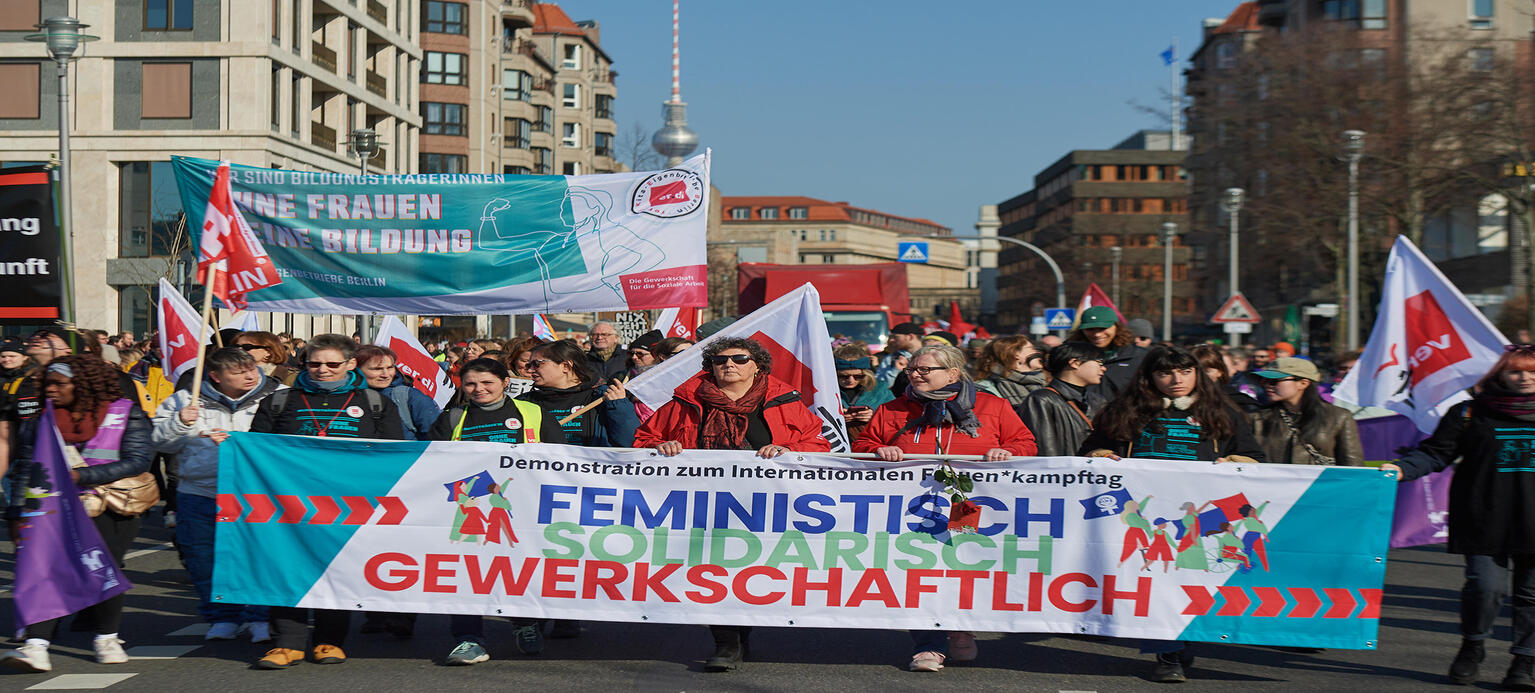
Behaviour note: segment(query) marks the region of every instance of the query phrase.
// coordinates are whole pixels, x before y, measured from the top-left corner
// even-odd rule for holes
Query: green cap
[[[1118,316],[1112,307],[1104,306],[1093,306],[1083,312],[1078,327],[1082,329],[1095,329],[1111,327],[1118,323]]]

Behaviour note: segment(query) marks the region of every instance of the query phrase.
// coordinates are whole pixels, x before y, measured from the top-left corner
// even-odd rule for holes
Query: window
[[[162,118],[169,119],[183,119],[191,117],[191,63],[147,63],[141,63],[141,118],[150,119]]]
[[[594,97],[594,115],[596,118],[613,119],[613,104],[614,96],[606,94],[596,94]]]
[[[536,169],[536,173],[541,174],[553,174],[553,159],[552,150],[545,148],[534,148],[533,150],[537,162]]]
[[[562,136],[561,145],[567,147],[579,147],[581,143],[580,123],[564,123],[562,127]]]
[[[39,0],[8,0],[0,3],[0,31],[20,31],[33,32],[41,17],[41,4]]]
[[[581,47],[579,43],[568,43],[563,46],[563,56],[561,68],[575,70],[581,69]]]
[[[808,218],[808,208],[804,207],[790,207],[788,213],[790,219],[802,220]]]
[[[533,84],[532,76],[520,70],[508,69],[503,71],[503,82],[502,86],[503,98],[511,100],[530,101]]]
[[[427,51],[425,55],[425,63],[423,73],[423,82],[430,84],[463,85],[467,84],[467,62],[464,54]]]
[[[1470,70],[1480,72],[1487,72],[1493,70],[1495,61],[1495,53],[1493,48],[1489,47],[1477,47],[1469,50],[1468,54],[1469,66]]]
[[[294,0],[291,10],[292,18],[292,33],[290,41],[290,50],[296,55],[301,55],[305,41],[304,37],[309,34],[306,18],[309,14],[299,10],[298,0]]]
[[[1493,29],[1494,4],[1493,0],[1468,0],[1469,4],[1470,25],[1471,29]]]
[[[1357,20],[1359,16],[1359,6],[1360,0],[1325,0],[1322,4],[1323,18],[1331,20]]]
[[[548,133],[552,133],[553,111],[551,107],[541,105],[538,109],[539,120],[535,122],[534,129],[539,132]]]
[[[821,257],[821,262],[824,264],[835,264],[837,260],[837,256],[833,254],[822,254]]]
[[[163,257],[172,255],[175,240],[177,221],[181,217],[182,205],[171,163],[167,161],[152,162],[142,161],[119,163],[121,184],[120,233],[119,257]]]
[[[281,97],[285,83],[282,78],[281,67],[273,67],[271,72],[270,95],[270,117],[272,130],[280,132],[283,109],[281,107]]]
[[[301,125],[305,120],[302,116],[302,94],[303,78],[299,72],[293,71],[291,84],[290,123],[290,134],[295,138],[299,138],[301,134]]]
[[[527,175],[531,173],[531,168],[520,166],[504,166],[502,171],[506,174],[513,175]]]
[[[750,208],[746,207],[735,207],[730,210],[731,219],[736,220],[745,220],[750,218]]]
[[[345,37],[344,61],[346,65],[346,75],[349,80],[356,82],[357,54],[357,44],[360,27],[356,23],[348,21],[347,30]]]
[[[421,153],[420,158],[420,173],[467,173],[467,156],[435,153]]]
[[[0,93],[8,94],[10,98],[0,100],[0,118],[35,119],[40,118],[40,71],[41,67],[39,63],[0,63]]]
[[[143,29],[148,30],[192,30],[194,0],[146,0],[144,7],[144,14]]]
[[[596,156],[613,157],[613,135],[610,133],[596,132],[594,135],[594,153]]]
[[[580,85],[573,83],[565,83],[563,86],[562,106],[566,108],[581,108],[580,89]]]
[[[271,0],[272,11],[270,19],[271,27],[271,40],[274,45],[280,45],[281,39],[281,20],[282,16],[281,9],[281,0]]]
[[[767,248],[760,246],[742,246],[737,248],[738,262],[742,263],[749,262],[768,262]]]
[[[423,9],[425,17],[423,30],[427,32],[463,35],[466,34],[465,12],[466,5],[453,2],[444,2],[437,0],[426,0]]]
[[[461,136],[465,135],[464,126],[467,107],[463,104],[423,102],[423,134]]]
[[[774,220],[778,219],[778,209],[773,207],[765,207],[760,210],[759,215],[761,219],[768,220]]]
[[[505,147],[526,150],[530,148],[530,136],[532,124],[524,119],[514,118],[506,120],[504,130],[506,141]]]
[[[562,167],[562,175],[581,175],[580,170],[580,164],[577,162],[565,162]]]
[[[1217,59],[1217,69],[1230,69],[1235,67],[1238,46],[1230,41],[1219,44],[1216,51]]]
[[[1387,17],[1386,0],[1363,0],[1361,16],[1361,29],[1387,29]]]

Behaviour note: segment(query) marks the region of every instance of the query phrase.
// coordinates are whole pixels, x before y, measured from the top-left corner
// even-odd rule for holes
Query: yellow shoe
[[[346,660],[346,656],[340,647],[329,645],[322,645],[317,646],[312,650],[311,659],[315,662],[321,664],[333,664],[344,663]]]
[[[258,669],[273,670],[291,667],[303,661],[304,653],[299,649],[273,648],[265,653],[263,657],[254,664],[254,668]]]

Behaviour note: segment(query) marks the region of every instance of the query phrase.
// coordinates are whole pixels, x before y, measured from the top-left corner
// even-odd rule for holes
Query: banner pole
[[[207,335],[212,307],[214,262],[209,262],[204,281],[205,291],[201,315],[198,348],[198,355],[194,370],[194,377],[189,405],[195,405],[199,402],[205,362]]]

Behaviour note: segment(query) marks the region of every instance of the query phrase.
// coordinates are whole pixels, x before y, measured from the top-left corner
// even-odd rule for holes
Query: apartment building
[[[84,327],[147,333],[154,324],[153,286],[164,275],[195,294],[189,273],[196,261],[181,221],[183,209],[168,159],[174,154],[226,160],[246,165],[355,173],[361,161],[347,149],[348,132],[365,126],[377,131],[380,151],[366,163],[371,172],[413,172],[418,152],[417,81],[422,55],[417,43],[418,0],[122,0],[76,4],[62,0],[0,0],[0,114],[0,163],[11,165],[58,159],[57,71],[42,44],[21,41],[42,18],[74,15],[100,40],[86,44],[70,69],[71,153],[68,169],[73,183],[73,249],[77,323]],[[302,333],[350,329],[350,321],[340,316],[260,316],[263,326]]]

